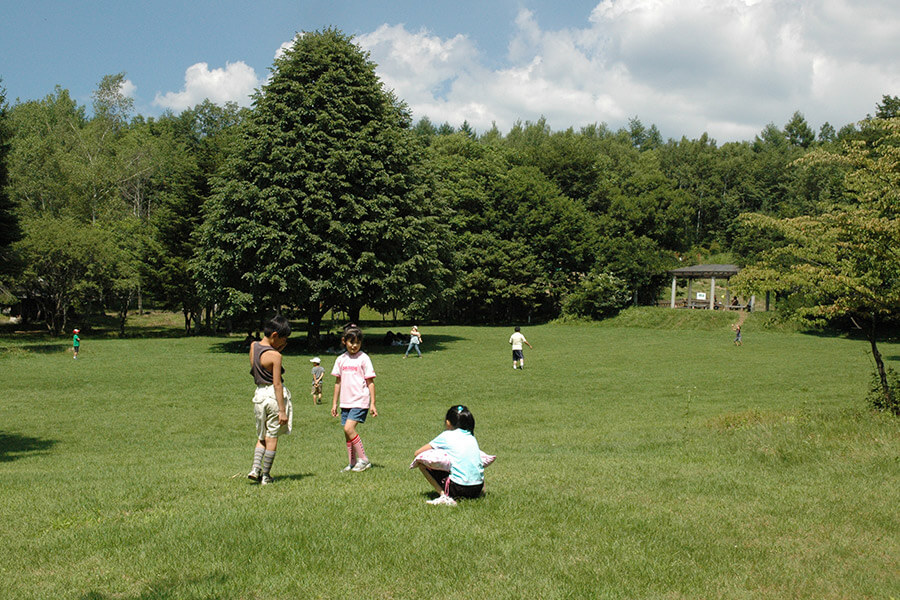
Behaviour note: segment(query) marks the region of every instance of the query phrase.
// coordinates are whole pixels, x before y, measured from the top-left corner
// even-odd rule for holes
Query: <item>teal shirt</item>
[[[74,334],[73,337],[73,346],[77,349],[80,345],[80,338],[78,334]]]
[[[483,476],[484,470],[481,459],[481,452],[476,439],[471,432],[460,429],[444,431],[430,442],[432,448],[443,450],[450,456],[451,462],[450,478],[455,484],[468,486],[481,484],[484,480]]]

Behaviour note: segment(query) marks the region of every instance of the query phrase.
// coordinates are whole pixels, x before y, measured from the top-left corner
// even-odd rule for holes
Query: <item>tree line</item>
[[[599,318],[629,303],[655,303],[669,268],[695,263],[699,257],[727,256],[749,265],[786,240],[784,232],[763,233],[742,215],[760,215],[776,221],[829,214],[854,191],[846,178],[856,168],[846,160],[804,160],[811,155],[847,156],[847,148],[876,143],[880,134],[864,123],[898,117],[900,98],[884,95],[874,115],[836,129],[826,122],[815,131],[798,110],[784,125],[769,124],[752,140],[719,144],[708,136],[663,140],[657,128],[634,117],[620,130],[600,124],[554,132],[543,119],[516,123],[509,131],[476,132],[466,123],[437,125],[425,118],[414,123],[407,105],[383,86],[369,57],[339,30],[303,34],[273,65],[271,78],[254,96],[252,108],[204,102],[189,110],[156,118],[135,115],[132,100],[122,94],[123,73],[104,77],[93,94],[91,114],[59,87],[42,99],[9,103],[0,87],[0,246],[5,304],[22,301],[28,317],[59,333],[71,319],[110,310],[118,314],[123,331],[128,314],[145,303],[183,313],[186,333],[224,327],[252,327],[274,309],[307,320],[313,344],[324,313],[338,309],[355,321],[362,307],[448,322],[505,322],[572,315]]]

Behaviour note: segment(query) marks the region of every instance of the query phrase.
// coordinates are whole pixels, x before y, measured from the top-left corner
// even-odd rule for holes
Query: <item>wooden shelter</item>
[[[704,265],[696,265],[672,270],[667,272],[672,276],[670,308],[676,308],[676,295],[677,281],[680,277],[688,279],[688,297],[686,307],[715,309],[715,291],[717,278],[726,280],[726,300],[723,306],[727,308],[731,307],[730,292],[727,286],[727,281],[739,272],[739,267],[731,264],[708,264]],[[693,303],[691,296],[691,288],[694,279],[711,279],[709,298],[704,303]],[[748,310],[752,307],[752,302],[747,306]]]

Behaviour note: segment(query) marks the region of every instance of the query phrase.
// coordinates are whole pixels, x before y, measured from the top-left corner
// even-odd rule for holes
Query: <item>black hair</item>
[[[357,327],[354,324],[345,328],[342,338],[342,342],[348,342],[346,341],[357,342],[362,343],[363,338],[363,334],[361,330]]]
[[[450,424],[453,429],[462,429],[474,434],[475,426],[475,421],[474,417],[467,407],[463,405],[455,405],[450,407],[447,412],[445,418]]]
[[[521,328],[520,326],[515,326],[514,331],[516,332],[520,332]]]
[[[277,333],[279,337],[283,339],[289,337],[291,333],[291,328],[288,319],[282,316],[277,314],[270,319],[264,326],[264,333],[266,337],[270,337],[273,333]]]

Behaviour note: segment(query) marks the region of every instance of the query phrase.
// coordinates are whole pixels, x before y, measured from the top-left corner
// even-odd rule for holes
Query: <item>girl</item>
[[[439,494],[438,498],[427,501],[428,504],[456,506],[456,498],[476,498],[482,494],[484,483],[484,471],[480,448],[474,436],[475,418],[465,405],[455,405],[448,410],[445,417],[445,431],[415,452],[416,457],[429,449],[437,449],[445,451],[450,457],[450,471],[441,471],[429,468],[422,464],[418,465],[424,476]]]
[[[331,415],[337,418],[339,403],[341,422],[345,434],[349,463],[342,471],[360,472],[370,468],[371,464],[366,454],[361,440],[356,430],[357,424],[365,422],[368,411],[374,418],[378,416],[375,401],[374,368],[368,355],[360,351],[363,337],[361,330],[354,326],[349,326],[345,331],[341,341],[346,348],[346,352],[337,358],[331,374],[336,377]]]
[[[413,347],[417,353],[417,357],[420,358],[422,354],[419,348],[419,344],[420,344],[422,340],[422,336],[418,330],[417,326],[413,325],[410,334],[410,339],[404,358],[408,358],[407,357],[410,351]]]

